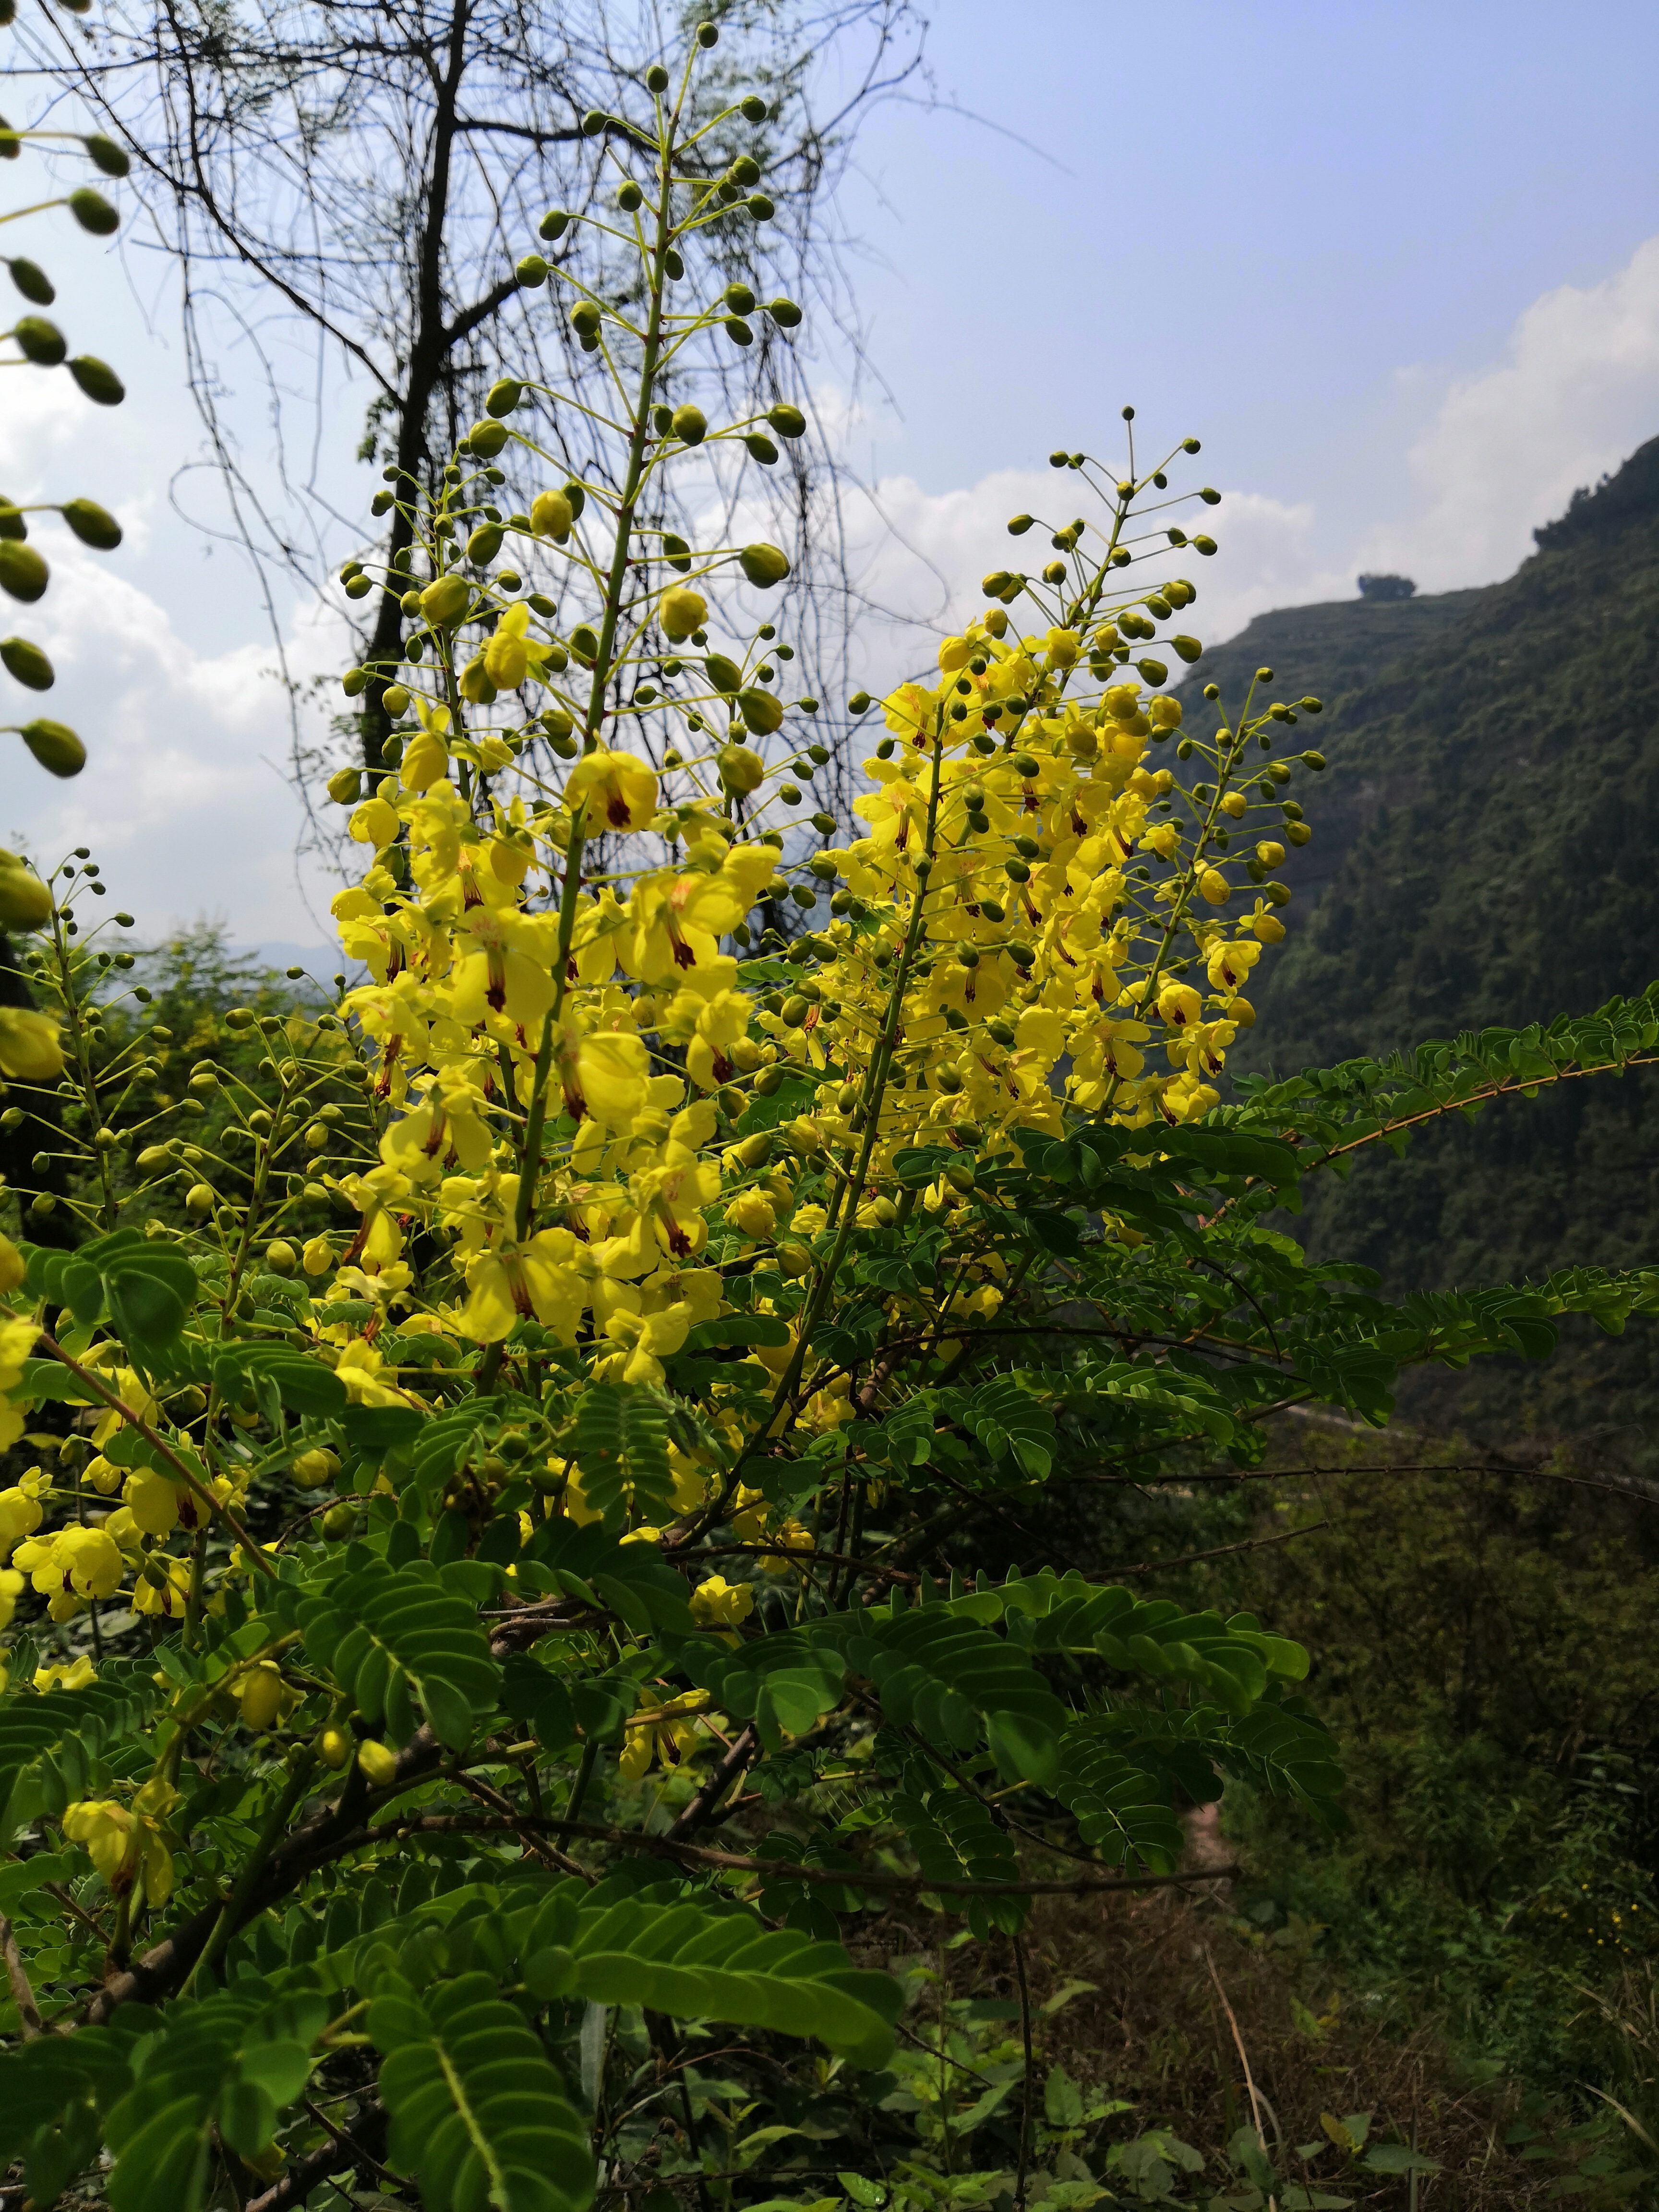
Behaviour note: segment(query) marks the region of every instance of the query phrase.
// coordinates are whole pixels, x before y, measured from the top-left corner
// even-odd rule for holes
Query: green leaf
[[[501,1674],[474,1607],[446,1589],[438,1568],[419,1559],[395,1570],[381,1559],[343,1574],[328,1590],[302,1601],[297,1617],[312,1662],[328,1670],[371,1723],[384,1720],[393,1741],[407,1741],[422,1710],[440,1740],[453,1749],[465,1749],[478,1723],[496,1710]]]
[[[664,1519],[672,1507],[674,1482],[667,1453],[675,1403],[661,1393],[641,1385],[600,1384],[584,1389],[577,1412],[570,1453],[580,1467],[586,1501],[613,1527],[620,1524],[629,1499],[638,1518],[653,1522]]]
[[[584,2123],[565,2097],[558,2076],[524,2015],[500,1997],[489,1976],[470,1972],[418,1999],[412,1991],[377,1996],[368,2014],[368,2031],[384,2056],[379,2087],[391,2119],[387,2157],[393,2168],[417,2179],[427,2212],[480,2212],[487,2204],[500,2212],[579,2212],[592,2201],[595,2178]]]

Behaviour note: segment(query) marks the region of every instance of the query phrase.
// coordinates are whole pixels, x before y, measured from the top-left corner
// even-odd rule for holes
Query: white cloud
[[[1659,428],[1659,237],[1641,245],[1626,266],[1598,285],[1559,287],[1537,299],[1516,320],[1501,366],[1458,381],[1447,392],[1431,428],[1408,456],[1421,504],[1408,522],[1369,537],[1358,566],[1407,569],[1425,589],[1441,590],[1489,582],[1508,574],[1532,550],[1531,530],[1564,510],[1573,489],[1612,470]]]
[[[49,694],[22,695],[7,680],[4,714],[21,722],[41,713],[74,726],[88,749],[88,764],[79,778],[60,782],[37,767],[16,738],[5,738],[4,834],[48,866],[78,844],[90,845],[103,867],[115,905],[137,915],[139,937],[154,941],[173,925],[222,915],[237,939],[318,939],[327,893],[313,875],[310,913],[295,878],[295,852],[302,811],[285,774],[290,744],[287,697],[274,676],[275,652],[252,644],[205,656],[185,645],[156,601],[63,536],[42,536],[54,569],[50,592],[18,625],[46,648],[59,674]],[[301,626],[291,654],[301,673],[340,664],[320,623]]]

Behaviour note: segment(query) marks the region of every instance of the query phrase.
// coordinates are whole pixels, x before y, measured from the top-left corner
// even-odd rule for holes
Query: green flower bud
[[[719,773],[723,786],[735,796],[744,796],[758,788],[764,777],[764,764],[759,756],[745,746],[732,743],[722,748],[719,757]]]
[[[779,458],[779,449],[772,441],[761,433],[752,432],[745,434],[744,443],[751,458],[764,465],[775,465]]]
[[[354,666],[343,673],[341,679],[341,690],[347,697],[356,697],[363,694],[368,681],[368,672],[362,668]]]
[[[670,566],[679,573],[688,573],[691,565],[690,549],[685,540],[673,532],[665,532],[662,541],[663,555]]]
[[[1206,535],[1199,535],[1192,538],[1189,542],[1194,550],[1206,557],[1212,556],[1218,550],[1217,542]]]
[[[33,304],[44,306],[52,304],[56,296],[54,286],[38,264],[23,256],[9,258],[9,266],[12,281],[18,291]]]
[[[87,755],[81,740],[73,731],[58,722],[40,718],[22,726],[21,735],[36,761],[54,775],[65,779],[79,774],[85,766]]]
[[[1008,533],[1016,537],[1024,535],[1034,526],[1035,518],[1030,514],[1022,513],[1011,519],[1006,526]]]
[[[708,424],[702,411],[694,404],[686,402],[674,410],[672,419],[673,434],[690,447],[700,445],[707,434]]]
[[[329,778],[325,787],[331,799],[337,804],[356,805],[362,795],[362,773],[356,767],[345,767],[337,771]]]
[[[129,174],[131,164],[128,154],[118,144],[102,133],[85,136],[82,142],[86,150],[96,167],[106,175],[118,179]]]
[[[1218,490],[1210,487],[1206,487],[1200,489],[1199,495],[1203,503],[1212,506],[1220,503],[1222,496]]]
[[[76,498],[64,503],[59,511],[78,540],[99,550],[112,550],[122,543],[123,533],[120,525],[106,510],[89,499]]]
[[[544,214],[538,225],[538,234],[544,240],[551,242],[560,238],[574,219],[568,212],[555,208]]]
[[[0,586],[14,598],[29,603],[38,600],[46,591],[50,574],[47,563],[35,549],[10,538],[0,537]]]
[[[752,344],[754,333],[750,325],[739,316],[733,315],[726,318],[722,326],[732,341],[742,348]]]
[[[24,316],[15,324],[11,334],[27,360],[36,366],[54,367],[64,362],[67,353],[67,343],[59,328],[43,316]]]
[[[569,640],[570,650],[585,666],[592,667],[598,658],[599,645],[598,635],[589,625],[579,625],[571,631]]]
[[[485,413],[492,418],[501,418],[510,415],[519,405],[523,395],[523,385],[519,380],[503,377],[492,385],[485,400]]]
[[[595,137],[604,132],[610,119],[603,110],[593,108],[585,113],[581,121],[581,129],[584,136]]]
[[[119,216],[114,207],[95,189],[86,185],[69,196],[68,204],[77,223],[93,235],[108,236],[118,228]]]
[[[1011,880],[1018,884],[1024,884],[1030,879],[1030,871],[1028,863],[1016,858],[1011,858],[1005,864],[1005,870]]]
[[[50,921],[54,909],[51,890],[40,877],[21,865],[0,865],[0,929],[33,930]]]
[[[714,21],[705,21],[698,24],[696,33],[696,40],[699,47],[708,50],[716,46],[720,35],[719,28]]]
[[[503,541],[503,531],[500,525],[485,522],[471,531],[467,542],[467,554],[470,560],[480,566],[487,565],[495,558]]]
[[[1300,757],[1305,766],[1316,772],[1322,772],[1327,765],[1326,758],[1322,754],[1316,751],[1310,750],[1303,753]]]
[[[762,735],[771,734],[781,725],[784,711],[782,704],[773,693],[757,687],[747,687],[738,694],[738,704],[750,732]]]
[[[741,672],[735,664],[724,655],[708,654],[704,664],[711,683],[717,690],[728,696],[737,694],[742,687],[743,680]]]
[[[546,283],[550,266],[540,254],[532,252],[521,257],[515,264],[515,274],[521,287],[525,289],[538,289]]]
[[[756,305],[756,295],[748,286],[735,281],[726,287],[722,298],[732,313],[740,316],[752,313]]]
[[[872,698],[867,692],[861,690],[853,695],[848,702],[848,712],[860,717],[868,712],[872,703]]]
[[[1136,666],[1143,679],[1150,685],[1160,685],[1168,680],[1169,671],[1167,665],[1149,656],[1138,661]]]
[[[835,816],[820,811],[810,817],[811,825],[821,836],[831,836],[838,825]]]
[[[631,179],[626,179],[619,187],[617,193],[617,203],[619,209],[625,213],[638,211],[643,202],[643,194],[638,184]]]
[[[653,64],[646,70],[645,80],[646,86],[653,94],[659,95],[667,90],[671,81],[668,70],[661,64]]]
[[[0,662],[17,682],[33,690],[43,691],[51,689],[56,678],[51,662],[43,651],[31,641],[15,636],[0,641]]]
[[[779,402],[768,411],[767,420],[780,436],[791,441],[800,439],[805,434],[806,420],[802,411],[789,403]]]
[[[1040,766],[1037,761],[1028,754],[1019,754],[1011,757],[1010,764],[1018,776],[1027,779],[1036,777],[1040,772]]]
[[[492,459],[501,453],[507,441],[508,433],[504,424],[497,421],[485,419],[474,423],[462,443],[475,457],[487,460]]]
[[[71,357],[67,364],[70,373],[84,396],[101,406],[119,404],[125,397],[125,387],[117,375],[106,364],[93,356]]]
[[[767,313],[779,328],[790,329],[799,326],[803,319],[803,312],[798,304],[786,297],[781,296],[769,303]]]
[[[738,555],[739,565],[749,581],[758,588],[769,589],[782,582],[791,573],[791,565],[786,555],[776,546],[763,541],[745,546]]]
[[[750,216],[758,221],[770,220],[775,212],[775,204],[769,197],[761,192],[751,193],[744,204]]]
[[[1175,635],[1167,641],[1170,647],[1182,661],[1189,665],[1197,661],[1202,655],[1203,647],[1200,641],[1186,635]]]

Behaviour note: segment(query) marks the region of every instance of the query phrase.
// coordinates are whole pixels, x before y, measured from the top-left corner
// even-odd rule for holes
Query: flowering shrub
[[[206,1060],[136,1126],[129,1105],[180,1044],[153,1023],[99,1053],[124,975],[94,944],[95,862],[41,886],[33,1045],[4,1062],[19,1098],[64,1084],[81,1242],[51,1250],[26,1232],[61,1203],[42,1188],[0,1255],[0,1438],[26,1463],[0,1499],[11,1676],[0,1723],[15,2049],[3,2062],[0,2148],[44,2203],[106,2158],[115,2208],[341,2202],[328,2177],[404,2177],[427,2207],[574,2208],[594,2192],[714,2172],[685,2071],[714,2023],[758,2064],[768,2037],[817,2040],[820,2086],[884,2065],[901,1990],[841,1947],[872,1905],[921,1893],[979,1942],[1017,1947],[1032,1895],[1182,1879],[1182,1812],[1242,1778],[1338,1820],[1337,1756],[1302,1692],[1309,1655],[1275,1623],[1197,1613],[1038,1557],[999,1577],[975,1547],[988,1520],[1064,1480],[1146,1478],[1200,1451],[1253,1464],[1273,1413],[1317,1401],[1380,1422],[1401,1364],[1547,1346],[1553,1314],[1591,1310],[1612,1327],[1655,1298],[1649,1278],[1573,1275],[1537,1288],[1384,1304],[1352,1269],[1315,1272],[1264,1218],[1313,1173],[1432,1114],[1652,1053],[1651,1007],[1304,1079],[1223,1105],[1220,1079],[1256,965],[1285,935],[1282,848],[1311,834],[1291,789],[1323,762],[1291,733],[1318,702],[1178,701],[1164,654],[1195,663],[1192,581],[1167,571],[1214,548],[1169,519],[1190,441],[1153,467],[1054,457],[1085,516],[1052,526],[1042,573],[992,572],[982,611],[882,701],[855,836],[806,798],[829,754],[769,606],[788,562],[723,528],[695,547],[656,522],[665,476],[738,446],[763,466],[799,416],[711,426],[684,392],[699,347],[753,340],[753,297],[676,302],[685,234],[767,208],[744,163],[707,175],[677,128],[685,77],[651,71],[649,115],[609,131],[640,280],[623,301],[560,295],[557,253],[528,265],[614,378],[610,460],[549,483],[524,516],[489,504],[525,387],[504,376],[431,497],[395,477],[376,503],[412,509],[404,662],[349,672],[399,723],[382,775],[333,779],[366,870],[334,902],[344,951],[367,978],[319,1014],[233,1010],[226,1026],[264,1049],[250,1076]],[[1273,2181],[1259,2144],[1229,2199],[1254,2205]],[[1033,2132],[1029,2087],[1008,2159],[1021,2197]],[[1079,2160],[1055,2203],[1104,2193]]]

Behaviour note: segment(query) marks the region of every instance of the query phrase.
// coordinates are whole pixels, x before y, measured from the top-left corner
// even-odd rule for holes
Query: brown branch
[[[1112,1574],[1145,1576],[1292,1540],[1328,1527],[1328,1522],[1324,1518],[1292,1529],[1283,1530],[1170,1559],[1124,1567],[1115,1567],[1106,1571]]]
[[[18,2012],[24,2040],[34,2040],[45,2033],[41,2016],[20,1954],[10,1920],[0,1914],[0,1951],[3,1955],[10,1990]]]
[[[751,1721],[738,1734],[693,1798],[672,1824],[668,1834],[671,1839],[685,1836],[714,1820],[716,1808],[732,1784],[740,1778],[759,1753],[761,1747],[757,1727]]]
[[[968,1897],[1074,1895],[1140,1890],[1234,1878],[1243,1871],[1238,1863],[1165,1875],[1006,1882],[942,1880],[868,1869],[823,1869],[786,1860],[762,1859],[678,1841],[668,1835],[653,1835],[580,1821],[503,1821],[463,1814],[416,1814],[402,1820],[392,1820],[362,1832],[374,1841],[404,1833],[493,1832],[532,1826],[680,1862],[689,1860],[720,1871],[750,1874],[763,1880],[800,1881],[830,1887],[854,1887],[900,1893],[915,1893]]]

